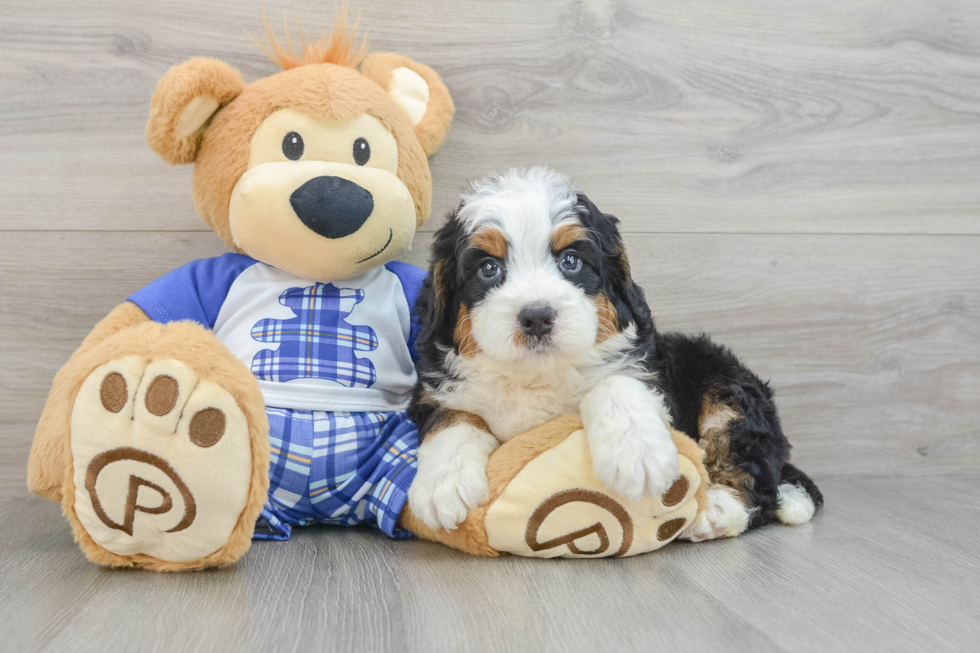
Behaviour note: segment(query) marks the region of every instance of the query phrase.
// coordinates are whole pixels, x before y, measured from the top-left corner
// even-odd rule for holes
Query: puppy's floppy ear
[[[150,115],[145,131],[146,143],[169,164],[188,164],[195,160],[206,126],[215,112],[238,96],[245,85],[238,71],[221,61],[208,58],[195,58],[171,68],[159,82],[151,100]]]
[[[583,225],[589,230],[599,251],[606,294],[615,307],[620,328],[635,324],[639,336],[644,337],[653,331],[653,320],[642,289],[632,279],[630,265],[618,226],[619,220],[614,216],[602,213],[584,193],[578,192],[576,207]]]
[[[360,67],[360,73],[380,85],[406,113],[414,126],[416,134],[427,156],[431,156],[439,149],[448,130],[455,110],[453,102],[447,89],[440,76],[430,68],[401,55],[390,53],[378,53],[367,56]]]
[[[420,356],[429,347],[434,345],[447,346],[452,344],[453,333],[458,318],[459,304],[460,271],[458,258],[459,250],[460,227],[456,217],[458,209],[449,215],[447,222],[436,232],[431,248],[431,263],[429,272],[419,297],[416,302],[416,311],[420,319],[422,328],[418,339]]]

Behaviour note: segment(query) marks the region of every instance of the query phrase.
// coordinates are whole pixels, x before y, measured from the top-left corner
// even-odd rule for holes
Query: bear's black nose
[[[306,226],[319,235],[332,239],[345,237],[358,231],[373,211],[374,205],[371,193],[359,185],[345,178],[333,176],[320,176],[309,180],[293,192],[290,198],[290,203],[295,213]]]

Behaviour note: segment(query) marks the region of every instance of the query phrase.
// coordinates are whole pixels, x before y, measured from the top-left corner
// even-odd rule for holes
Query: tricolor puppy
[[[604,214],[564,176],[541,168],[513,170],[474,183],[434,240],[431,270],[417,304],[423,326],[418,338],[419,378],[410,414],[422,432],[417,474],[408,496],[415,515],[430,527],[452,529],[488,497],[486,460],[499,443],[563,413],[579,412],[587,432],[597,479],[631,502],[666,491],[678,475],[677,451],[666,426],[670,423],[700,442],[706,453],[711,507],[682,536],[695,541],[733,535],[775,519],[791,525],[808,521],[823,498],[811,479],[788,463],[790,446],[780,427],[770,389],[727,349],[706,338],[657,332],[642,290],[634,283],[615,217]]]

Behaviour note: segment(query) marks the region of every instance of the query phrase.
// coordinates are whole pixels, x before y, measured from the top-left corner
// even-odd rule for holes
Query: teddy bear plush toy
[[[33,492],[61,503],[82,551],[97,564],[171,571],[219,566],[237,560],[255,539],[289,540],[292,528],[313,523],[352,525],[368,521],[393,538],[415,533],[477,554],[494,555],[504,551],[529,555],[619,555],[660,547],[693,518],[703,497],[703,469],[697,447],[682,448],[684,477],[667,496],[627,509],[594,481],[575,417],[563,418],[512,440],[491,459],[491,500],[455,531],[431,531],[414,518],[405,501],[414,473],[419,434],[405,412],[415,380],[413,306],[425,273],[394,258],[406,251],[430,211],[431,181],[427,158],[439,149],[455,111],[449,93],[436,72],[401,55],[355,52],[352,32],[339,20],[331,37],[304,45],[299,56],[272,39],[270,56],[285,70],[247,85],[229,64],[200,57],[171,68],[152,96],[146,140],[170,164],[194,164],[193,199],[200,216],[234,252],[184,265],[131,295],[98,324],[56,376],[37,428],[29,462],[28,485]]]

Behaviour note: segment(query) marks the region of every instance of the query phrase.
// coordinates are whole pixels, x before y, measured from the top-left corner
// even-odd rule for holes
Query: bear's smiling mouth
[[[384,251],[385,251],[390,244],[393,238],[393,233],[392,229],[389,229],[389,237],[384,246],[373,254],[363,259],[356,262],[358,264],[365,262],[379,255]]]

